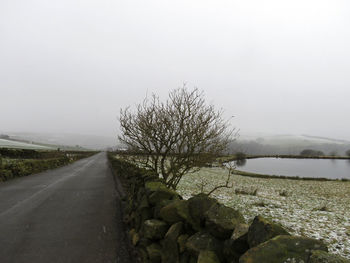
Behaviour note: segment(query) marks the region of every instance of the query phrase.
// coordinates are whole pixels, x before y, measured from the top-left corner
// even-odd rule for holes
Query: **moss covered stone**
[[[350,260],[349,260],[337,255],[327,253],[327,252],[319,250],[313,250],[312,253],[308,263],[350,263]]]
[[[290,236],[286,235],[280,235],[269,240],[255,247],[250,249],[240,258],[239,263],[270,263],[293,262],[302,262],[307,263],[313,250],[320,250],[327,251],[327,247],[319,240],[303,237]]]
[[[160,181],[149,181],[145,183],[145,187],[146,191],[150,192],[148,193],[154,192],[159,190],[163,190],[167,191],[168,190],[167,186],[162,182]]]
[[[177,240],[168,237],[161,241],[162,249],[162,255],[161,253],[162,262],[173,263],[178,263],[179,261],[179,250],[177,242]]]
[[[163,207],[160,211],[160,217],[165,221],[172,224],[177,222],[182,221],[189,223],[192,223],[192,219],[189,212],[188,202],[185,200],[176,200]]]
[[[232,240],[236,240],[248,234],[249,226],[248,224],[237,224],[232,234],[231,238]]]
[[[162,221],[155,219],[149,219],[151,220],[146,220],[143,225],[143,236],[146,238],[153,240],[161,239],[165,237],[164,236],[168,229],[168,224]]]
[[[230,239],[226,240],[225,239],[223,252],[226,260],[229,262],[238,262],[240,257],[249,249],[249,245],[247,239],[247,234],[249,226],[245,224],[238,224],[235,229]]]
[[[190,214],[193,220],[193,224],[192,227],[197,231],[199,231],[203,229],[205,225],[205,215],[207,211],[211,208],[211,206],[217,203],[216,199],[211,198],[204,194],[199,194],[195,196],[189,199],[188,198],[189,208]]]
[[[174,224],[170,227],[165,235],[165,239],[170,238],[168,239],[176,240],[183,232],[183,223],[181,222],[179,222]]]
[[[228,207],[218,203],[216,203],[210,207],[210,209],[206,212],[205,216],[206,222],[205,220],[206,229],[214,236],[218,238],[225,239],[230,238],[235,227],[239,224],[245,223],[244,218],[240,212],[230,207]]]
[[[220,263],[220,261],[216,254],[212,251],[204,250],[205,251],[200,251],[198,258],[198,259],[197,263]]]
[[[174,190],[170,189],[162,189],[155,191],[149,195],[149,200],[150,204],[154,206],[164,200],[169,200],[180,199],[179,196]]]
[[[179,252],[182,253],[185,251],[186,247],[186,243],[189,237],[189,235],[187,234],[182,234],[184,235],[180,235],[177,239],[178,246],[179,248]]]
[[[289,235],[289,234],[282,226],[264,218],[260,216],[256,216],[253,221],[250,227],[249,226],[248,237],[248,241],[249,245],[251,248],[256,246],[276,236],[281,235]]]
[[[172,200],[163,200],[161,201],[154,206],[153,210],[153,214],[154,218],[159,219],[161,219],[160,214],[160,210],[167,205],[173,202]]]
[[[132,229],[129,231],[129,235],[133,245],[136,246],[140,238],[138,233],[137,233],[135,229]]]
[[[147,246],[146,250],[147,250],[148,257],[150,261],[150,262],[155,263],[160,263],[161,261],[161,255],[162,249],[160,245],[156,243],[152,243],[151,245]]]
[[[217,253],[219,252],[221,255],[222,246],[222,242],[211,235],[207,232],[198,232],[188,238],[186,244],[186,248],[192,255],[197,256],[199,255],[200,251],[204,250],[208,250],[213,251]]]

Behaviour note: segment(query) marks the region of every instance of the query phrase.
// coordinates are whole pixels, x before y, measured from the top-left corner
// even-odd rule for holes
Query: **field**
[[[213,194],[213,196],[228,206],[234,207],[242,212],[247,221],[251,221],[256,215],[262,215],[282,224],[289,232],[294,234],[321,239],[328,245],[330,251],[350,259],[350,182],[332,181],[308,181],[283,179],[253,178],[245,176],[234,175],[232,179],[233,183],[233,188],[222,188]],[[217,167],[212,168],[202,168],[199,172],[192,174],[188,174],[184,176],[178,187],[178,192],[186,199],[199,192],[202,187],[206,190],[213,188],[214,185],[224,182],[227,176],[227,170]]]
[[[2,139],[0,139],[0,148],[10,148],[27,149],[31,149],[44,150],[48,150],[53,149],[53,148],[46,146],[39,145],[35,144],[26,143],[17,141]]]

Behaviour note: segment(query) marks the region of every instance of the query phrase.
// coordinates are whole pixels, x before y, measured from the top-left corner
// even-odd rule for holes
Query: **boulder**
[[[247,224],[237,224],[232,234],[231,238],[232,240],[236,240],[242,237],[243,236],[247,236],[249,228],[249,225]]]
[[[186,247],[186,243],[189,237],[189,235],[187,234],[182,234],[184,235],[180,235],[177,239],[178,246],[180,254],[181,253],[183,253],[185,251]]]
[[[160,263],[161,261],[161,253],[162,249],[160,245],[156,243],[152,243],[151,245],[147,246],[146,250],[147,250],[148,257],[150,261],[150,262],[155,263]]]
[[[144,195],[140,197],[140,201],[138,206],[138,210],[145,208],[149,208],[150,207],[149,204],[148,200],[146,195]]]
[[[173,263],[178,263],[179,261],[179,250],[178,246],[177,241],[176,239],[169,238],[165,238],[165,239],[161,241],[162,249],[161,257],[162,261],[162,262]]]
[[[171,224],[181,221],[187,222],[187,223],[191,224],[192,222],[191,215],[190,217],[188,203],[186,200],[176,200],[163,207],[160,211],[159,216],[165,221]]]
[[[129,232],[129,234],[131,241],[134,246],[136,246],[140,238],[138,234],[135,229],[131,229]]]
[[[221,254],[222,242],[217,239],[211,235],[207,232],[201,231],[203,232],[198,232],[188,238],[186,244],[186,248],[192,255],[197,256],[199,255],[200,251],[204,250],[208,250],[216,252],[217,254]]]
[[[205,226],[205,216],[206,212],[210,209],[211,206],[217,203],[217,199],[211,198],[204,194],[199,194],[195,196],[188,199],[189,207],[190,214],[193,220],[193,226],[192,226],[194,230],[198,231],[202,230]]]
[[[137,231],[141,231],[140,230],[145,221],[152,218],[152,213],[151,209],[147,208],[140,208],[142,209],[137,209],[135,213],[134,214],[134,221],[133,219],[134,225]]]
[[[161,190],[167,191],[168,189],[166,185],[162,182],[158,181],[147,181],[145,184],[145,188],[146,192],[150,193]]]
[[[303,237],[299,237],[287,235],[280,235],[260,244],[257,246],[250,249],[244,254],[239,258],[239,263],[270,263],[293,262],[302,262],[306,263],[310,257],[313,250],[320,250],[327,251],[327,247],[319,240]]]
[[[138,252],[140,259],[140,261],[144,263],[149,263],[149,256],[147,251],[148,250],[144,248],[140,248],[139,247]]]
[[[165,222],[155,219],[152,219],[144,221],[143,228],[142,227],[144,237],[153,240],[155,240],[164,238],[164,236],[168,229],[168,224],[165,223]]]
[[[169,239],[168,238],[172,239],[176,241],[178,238],[183,232],[183,223],[181,222],[179,222],[174,224],[170,227],[165,235],[165,239]]]
[[[198,260],[197,263],[220,263],[220,261],[216,254],[212,251],[204,250],[199,252]]]
[[[173,263],[178,263],[179,261],[179,249],[177,239],[182,232],[183,230],[183,225],[182,221],[177,223],[173,224],[169,229],[165,235],[165,239],[161,241],[162,247],[162,262]]]
[[[223,251],[225,258],[228,262],[239,262],[239,258],[249,249],[249,245],[247,239],[249,226],[246,224],[238,224],[233,232],[233,233],[230,239],[229,239],[224,242],[224,247]]]
[[[168,189],[161,189],[151,193],[149,196],[149,200],[150,204],[154,206],[159,203],[163,200],[169,200],[180,199],[179,196],[174,190],[170,189],[166,188]]]
[[[311,256],[308,262],[309,263],[350,263],[350,260],[337,255],[327,253],[327,252],[320,250],[315,250],[311,252]]]
[[[162,200],[158,203],[157,203],[153,209],[153,214],[154,218],[156,218],[161,219],[160,214],[160,210],[165,206],[173,202],[172,200]]]
[[[264,218],[260,216],[256,216],[253,221],[253,222],[249,228],[248,233],[248,241],[250,248],[254,247],[276,236],[281,235],[289,235],[289,234],[282,226]]]
[[[191,255],[187,252],[180,254],[179,263],[189,263],[190,261]],[[196,261],[194,262],[196,263]]]
[[[238,224],[245,223],[244,218],[240,212],[230,207],[228,207],[218,203],[212,205],[205,215],[205,220],[206,218],[205,225],[207,230],[214,236],[218,238],[225,239],[230,238],[234,229]]]

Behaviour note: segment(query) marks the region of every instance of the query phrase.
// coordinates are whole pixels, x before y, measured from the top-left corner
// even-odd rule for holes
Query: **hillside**
[[[239,138],[230,145],[230,151],[235,152],[240,151],[249,154],[298,154],[305,149],[311,149],[324,152],[326,155],[332,152],[340,155],[344,155],[346,150],[350,149],[350,141],[307,135],[277,135],[255,134],[242,134]]]

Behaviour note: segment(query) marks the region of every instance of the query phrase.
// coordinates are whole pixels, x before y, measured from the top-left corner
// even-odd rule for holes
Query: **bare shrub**
[[[149,169],[163,177],[168,187],[176,188],[182,177],[186,173],[198,171],[200,167],[211,162],[227,148],[228,144],[233,136],[234,129],[229,129],[229,121],[222,118],[222,111],[215,110],[214,106],[206,104],[202,93],[197,89],[190,91],[184,87],[171,91],[168,98],[165,102],[160,101],[159,97],[153,94],[150,99],[145,99],[142,103],[137,105],[135,113],[129,108],[122,109],[120,113],[120,118],[121,134],[118,139],[126,145],[131,153],[138,156],[138,160],[142,166]]]

